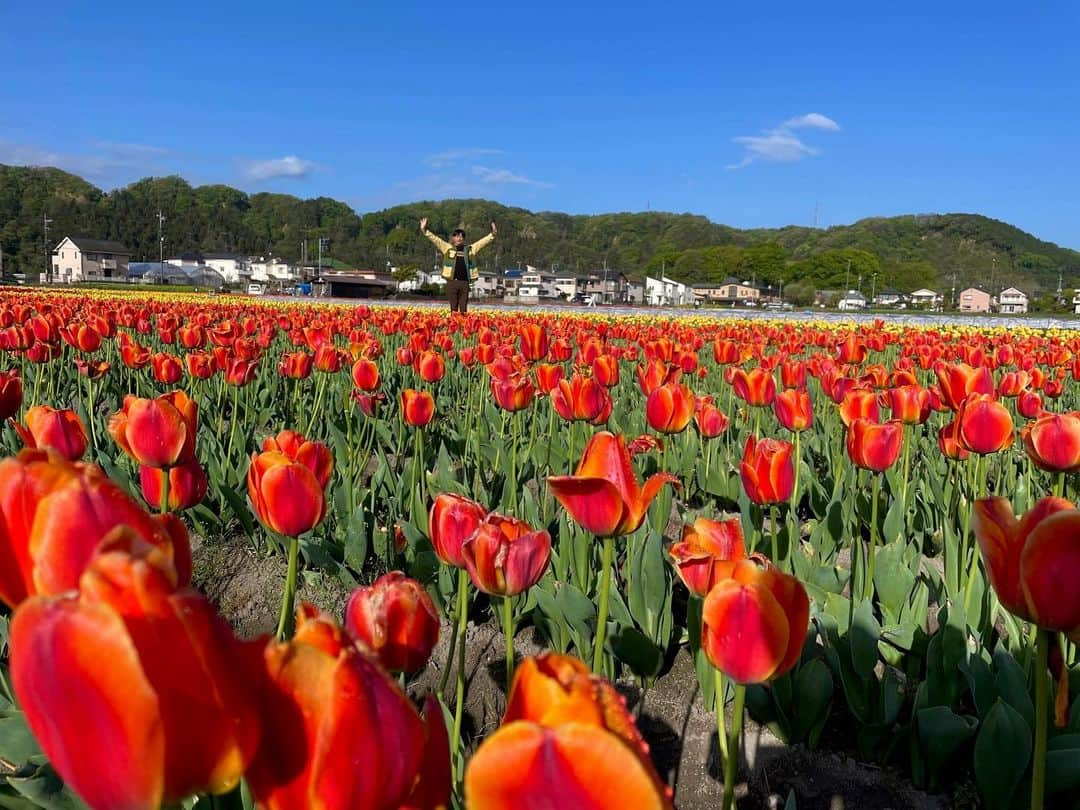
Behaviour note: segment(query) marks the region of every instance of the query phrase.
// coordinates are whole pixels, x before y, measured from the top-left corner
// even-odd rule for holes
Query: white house
[[[585,293],[588,278],[586,277],[571,273],[558,273],[554,279],[554,286],[558,296],[569,300],[579,293]]]
[[[296,279],[298,273],[286,262],[278,257],[252,257],[248,263],[251,280],[258,282],[266,282],[272,280],[291,281]]]
[[[401,281],[397,286],[398,290],[404,292],[413,292],[425,286],[432,286],[443,287],[446,283],[439,270],[423,271],[425,270],[417,270],[413,278]]]
[[[126,280],[131,251],[119,242],[78,237],[65,237],[57,246],[52,255],[52,271],[48,278],[41,279],[45,283],[73,283],[85,281],[118,280]]]
[[[875,295],[873,303],[879,306],[896,306],[904,301],[904,296],[897,290],[890,288],[884,288]]]
[[[1000,293],[998,297],[999,311],[1006,314],[1022,314],[1028,312],[1028,296],[1023,292],[1014,287],[1010,287]]]
[[[856,290],[848,290],[838,303],[838,309],[844,311],[849,311],[863,309],[867,307],[867,299],[862,293]]]
[[[912,306],[916,308],[935,309],[940,309],[943,300],[941,294],[929,289],[923,288],[911,293],[909,297]]]
[[[556,298],[559,294],[556,284],[555,276],[541,272],[535,268],[530,268],[522,275],[518,293],[519,297],[546,298]]]
[[[645,302],[652,306],[684,306],[693,303],[693,294],[691,288],[684,284],[662,276],[658,279],[646,275],[645,284]]]
[[[202,255],[204,264],[218,271],[227,283],[243,283],[252,276],[246,258],[235,254],[223,253],[210,253]]]
[[[475,298],[492,298],[501,297],[503,290],[502,280],[500,274],[492,271],[480,271],[478,279],[470,286],[470,295]]]

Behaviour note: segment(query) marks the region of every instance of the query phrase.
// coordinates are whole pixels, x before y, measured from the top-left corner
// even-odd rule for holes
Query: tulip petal
[[[158,699],[141,668],[139,657],[120,618],[105,606],[81,604],[73,599],[48,600],[38,597],[22,604],[11,625],[11,674],[14,688],[32,732],[58,773],[90,807],[133,810],[158,807],[163,800],[165,740]],[[75,723],[85,733],[72,733]]]
[[[576,477],[605,479],[614,485],[623,502],[629,504],[637,500],[639,489],[638,483],[624,439],[621,435],[617,436],[607,431],[598,431],[590,440],[575,472]]]
[[[1080,579],[1080,510],[1071,509],[1054,513],[1039,522],[1031,531],[1020,555],[1020,583],[1034,622],[1047,630],[1073,633],[1080,628],[1080,588],[1076,587]]]
[[[976,500],[972,513],[972,530],[979,544],[981,554],[989,579],[1003,606],[1012,613],[1023,619],[1031,619],[1020,585],[1020,557],[1023,546],[1023,539],[1020,535],[1018,522],[1014,515],[1010,501],[1002,496]]]
[[[711,663],[738,683],[758,683],[767,681],[775,674],[787,655],[789,636],[789,622],[781,606],[771,592],[757,581],[745,585],[734,580],[725,580],[716,585],[706,598],[703,609],[703,631],[702,646]]]
[[[288,537],[296,537],[308,531],[318,524],[325,512],[325,496],[322,488],[309,469],[298,463],[272,465],[263,475],[259,486],[261,496],[266,505],[266,513],[260,516],[267,520],[273,530]]]
[[[587,531],[599,537],[613,536],[622,524],[625,510],[624,501],[619,489],[610,481],[603,478],[576,476],[553,476],[548,478],[549,487],[556,498],[570,514],[573,519]]]
[[[671,804],[651,765],[618,736],[599,727],[572,723],[555,728],[547,728],[525,721],[517,721],[504,726],[484,742],[468,764],[465,779],[466,804],[472,810],[548,810],[552,808],[573,808],[577,810],[609,810],[668,808]]]

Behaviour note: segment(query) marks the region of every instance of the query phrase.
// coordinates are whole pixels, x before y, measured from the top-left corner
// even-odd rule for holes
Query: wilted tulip
[[[747,558],[740,518],[734,518],[718,521],[699,517],[693,524],[684,526],[681,540],[671,546],[669,553],[678,574],[690,592],[698,597],[705,597],[719,579],[729,576],[734,562]]]
[[[788,442],[769,438],[758,440],[752,435],[747,439],[742,460],[740,464],[740,474],[744,489],[751,501],[760,505],[766,505],[785,502],[790,499],[794,486],[794,466],[792,460],[793,446]]]
[[[436,554],[444,563],[459,568],[466,567],[461,545],[476,531],[487,514],[487,510],[478,503],[462,496],[450,493],[443,493],[435,498],[429,513],[429,529],[431,542]]]
[[[54,450],[68,460],[74,461],[83,457],[89,442],[87,433],[78,415],[71,409],[56,410],[48,406],[39,405],[28,409],[24,418],[26,426],[12,423],[27,448],[49,449]]]
[[[124,452],[141,465],[163,468],[174,466],[191,460],[194,456],[197,427],[198,405],[180,390],[147,399],[125,396],[122,409],[111,417],[108,424],[109,433]]]
[[[96,556],[81,578],[78,594],[32,598],[22,604],[11,625],[11,673],[13,686],[29,727],[58,774],[92,809],[153,807],[178,801],[196,792],[225,793],[238,783],[259,742],[259,720],[250,685],[242,673],[240,648],[228,626],[199,592],[178,586],[177,573],[159,551],[140,545],[122,528],[111,543]]]
[[[547,531],[535,530],[523,521],[495,513],[489,513],[470,536],[466,538],[461,547],[462,557],[474,585],[480,590],[490,595],[513,596],[520,594],[537,583],[547,568],[551,551],[551,539]]]
[[[512,684],[502,726],[482,743],[465,770],[465,804],[472,810],[543,810],[554,807],[588,810],[663,810],[672,806],[669,789],[661,782],[648,755],[648,749],[625,705],[625,700],[606,680],[591,674],[581,662],[569,656],[549,653],[523,661]]]
[[[420,583],[399,571],[393,571],[379,577],[372,585],[359,587],[353,591],[345,608],[344,627],[348,633],[366,645],[372,651],[384,668],[393,672],[413,672],[426,664],[438,640],[440,625],[439,617],[433,602]]]

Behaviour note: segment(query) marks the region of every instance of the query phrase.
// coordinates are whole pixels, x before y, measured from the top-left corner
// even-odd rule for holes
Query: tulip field
[[[744,742],[750,724],[809,752],[829,747],[954,806],[1080,808],[1080,529],[1080,333],[797,321],[643,317],[302,304],[213,296],[4,289],[0,294],[0,661],[0,808],[264,808],[268,810],[760,807]],[[683,659],[697,680],[684,699],[715,717],[705,802],[690,803],[680,774],[656,765],[660,751],[627,696],[658,688]],[[274,609],[276,632],[244,638],[192,578],[194,546],[211,542],[282,563],[280,581],[259,598]],[[498,642],[484,653],[500,684],[497,728],[470,722],[466,651],[487,624]],[[318,573],[352,592],[343,611],[309,603],[303,583]],[[781,807],[815,807],[794,788],[780,793]]]

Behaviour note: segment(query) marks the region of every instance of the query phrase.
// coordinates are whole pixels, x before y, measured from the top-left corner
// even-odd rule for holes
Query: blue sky
[[[617,4],[289,3],[209,2],[0,3],[0,163],[59,165],[109,189],[147,175],[180,174],[195,184],[223,182],[251,191],[269,190],[342,199],[362,212],[413,200],[477,195],[532,209],[588,213],[645,209],[695,212],[736,227],[812,224],[816,204],[821,225],[843,224],[866,216],[949,211],[979,212],[1016,224],[1044,238],[1080,249],[1080,48],[1076,48],[1080,4],[990,2]]]

